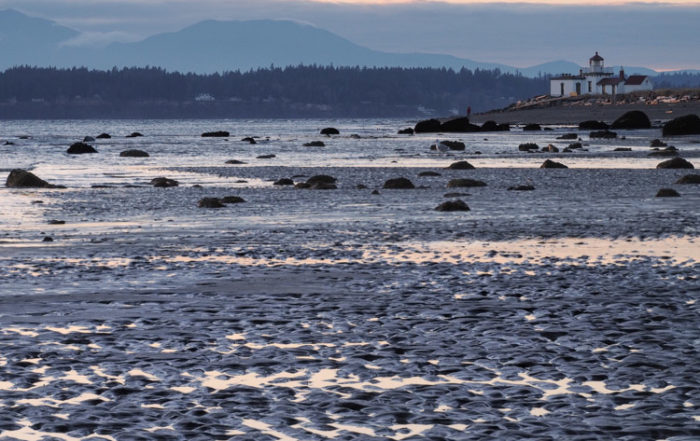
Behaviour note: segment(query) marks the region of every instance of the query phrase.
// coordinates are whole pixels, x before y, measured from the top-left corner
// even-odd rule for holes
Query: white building
[[[648,76],[639,75],[625,76],[624,70],[620,70],[619,75],[614,74],[612,68],[604,68],[604,58],[597,53],[589,59],[589,67],[580,70],[578,75],[564,74],[550,78],[550,95],[554,97],[567,96],[575,96],[587,94],[592,95],[620,94],[643,90],[652,90],[653,86]]]

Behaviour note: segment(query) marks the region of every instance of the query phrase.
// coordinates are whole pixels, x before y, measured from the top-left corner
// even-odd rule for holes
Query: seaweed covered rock
[[[225,206],[221,201],[220,199],[212,197],[207,197],[200,199],[198,202],[198,207],[203,208],[221,208]]]
[[[66,153],[71,154],[82,154],[97,153],[96,149],[90,145],[82,142],[75,142],[67,149]]]
[[[452,188],[473,187],[483,187],[487,185],[485,182],[479,180],[463,178],[459,178],[457,179],[453,179],[448,182],[447,188]]]
[[[337,135],[340,133],[338,129],[331,127],[326,127],[328,128],[323,128],[320,132],[320,134],[329,136],[332,135]]]
[[[153,178],[150,182],[154,187],[161,188],[175,187],[179,185],[179,182],[173,179],[168,178],[164,177],[156,177],[158,178]]]
[[[201,134],[201,137],[227,137],[231,134],[227,131],[212,131],[210,132],[206,132]]]
[[[676,184],[700,184],[700,174],[689,174],[682,177],[676,181]]]
[[[64,188],[64,187],[51,184],[28,171],[21,169],[13,169],[7,177],[5,185],[10,188]]]
[[[680,157],[675,157],[675,158],[664,161],[660,163],[655,167],[658,169],[694,169],[693,164],[686,160]]]
[[[398,177],[400,178],[395,178],[385,181],[383,188],[386,189],[414,189],[415,187],[413,183],[409,179],[402,177]]]
[[[618,133],[607,130],[603,130],[599,131],[594,131],[589,133],[589,136],[592,140],[593,138],[612,139],[617,138],[617,134]]]
[[[610,127],[610,128],[615,129],[646,129],[651,128],[651,122],[648,117],[644,112],[637,110],[633,110],[625,113],[614,121]]]
[[[419,121],[414,128],[414,133],[434,133],[440,131],[441,124],[439,120],[435,119],[429,119],[427,120]]]
[[[149,157],[148,153],[144,151],[136,149],[131,149],[124,151],[120,152],[120,157]]]
[[[459,170],[473,169],[475,168],[473,165],[466,161],[458,161],[451,164],[447,167],[448,169]]]
[[[656,197],[680,197],[680,194],[675,190],[671,188],[662,188],[657,192]]]
[[[581,122],[578,126],[579,130],[606,130],[610,127],[608,124],[602,121],[590,120]]]
[[[700,117],[694,114],[690,114],[668,121],[663,127],[662,132],[663,136],[689,135],[694,134],[700,134]]]
[[[551,169],[564,169],[568,168],[567,166],[561,163],[547,159],[543,163],[540,167],[540,168]]]
[[[470,211],[469,206],[463,201],[458,199],[454,200],[446,201],[438,205],[434,210],[444,212],[465,211]]]

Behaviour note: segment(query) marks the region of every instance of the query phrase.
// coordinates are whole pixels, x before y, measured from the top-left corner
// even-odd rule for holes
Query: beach
[[[697,167],[700,162],[700,136],[661,137],[661,129],[619,130],[617,139],[592,139],[574,126],[575,119],[608,119],[607,114],[558,116],[551,113],[504,120],[551,124],[549,130],[484,133],[397,135],[417,121],[393,120],[10,121],[2,125],[0,170],[22,168],[66,189],[0,188],[0,199],[6,208],[0,220],[0,439],[31,439],[217,439],[256,440],[365,439],[689,439],[699,436],[698,389],[698,216],[700,185],[676,183],[695,169],[656,169],[667,157],[652,156],[651,140],[661,138]],[[557,138],[575,132],[583,147],[572,152],[521,152],[521,143],[553,144],[563,150],[570,142]],[[112,137],[91,142],[99,153],[71,156],[64,152],[72,142],[105,131]],[[284,177],[299,184],[318,174],[333,177],[335,190],[274,184]],[[244,201],[210,209],[197,206],[204,197],[238,196]],[[465,151],[430,151],[437,138],[465,142]],[[469,211],[435,211],[442,202],[460,199]],[[413,189],[384,189],[387,179],[409,178]],[[180,185],[161,189],[149,184],[156,177],[175,179]],[[119,152],[137,148],[149,152],[146,158],[120,158]],[[481,181],[484,186],[447,186],[455,179]],[[230,130],[228,137],[201,138],[209,130]],[[681,197],[655,197],[661,188],[674,188]],[[547,158],[570,168],[540,169]],[[474,169],[447,169],[457,161],[468,161]],[[337,127],[339,135],[320,135],[321,128]],[[303,146],[321,140],[324,147]],[[144,137],[125,138],[138,130]]]

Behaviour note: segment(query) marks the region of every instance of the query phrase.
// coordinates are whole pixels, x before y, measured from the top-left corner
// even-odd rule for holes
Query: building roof
[[[600,86],[609,85],[617,85],[622,82],[624,82],[624,80],[618,77],[613,77],[609,78],[605,78],[598,81],[597,85],[602,85]]]
[[[583,76],[567,74],[562,74],[562,75],[551,77],[551,80],[585,80],[585,77]]]
[[[641,85],[647,78],[647,76],[643,75],[632,75],[628,77],[628,78],[625,82],[626,85]]]
[[[594,56],[589,59],[589,61],[602,61],[605,59],[599,55],[597,51],[596,51]]]

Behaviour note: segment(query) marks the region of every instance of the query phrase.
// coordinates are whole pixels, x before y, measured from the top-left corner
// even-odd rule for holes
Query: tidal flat
[[[413,122],[404,120],[204,121],[153,121],[3,122],[0,139],[0,170],[24,168],[65,189],[0,188],[0,430],[0,440],[280,440],[371,439],[686,440],[700,438],[698,273],[700,185],[676,183],[696,170],[655,168],[666,157],[651,157],[650,141],[661,136],[660,129],[620,131],[617,140],[597,140],[571,126],[551,126],[548,131],[403,136],[395,133]],[[568,145],[557,137],[576,132],[583,146],[572,153],[519,152],[519,143]],[[700,164],[700,136],[663,138],[696,167]],[[315,175],[334,176],[336,189],[305,189],[273,184],[284,177],[298,184]],[[99,153],[75,156],[64,153],[71,143],[106,131],[113,137],[92,142]],[[201,199],[237,196],[245,201],[216,208],[199,208]],[[465,142],[465,151],[430,151],[437,138]],[[436,212],[442,201],[464,200],[470,211]],[[409,178],[414,189],[384,189],[385,180]],[[447,188],[448,181],[467,178],[484,182],[486,186]],[[179,186],[158,189],[149,183],[158,176],[178,180]],[[569,169],[539,169],[546,158],[565,163]],[[148,151],[146,158],[119,157],[127,148]],[[201,132],[228,129],[230,137],[201,138]],[[674,188],[681,197],[655,197],[660,188]],[[475,169],[446,169],[455,161],[468,161]],[[341,134],[321,137],[319,130],[336,126]],[[321,140],[324,147],[304,147],[305,143]],[[257,135],[255,144],[240,139]],[[136,130],[144,137],[125,138]]]

